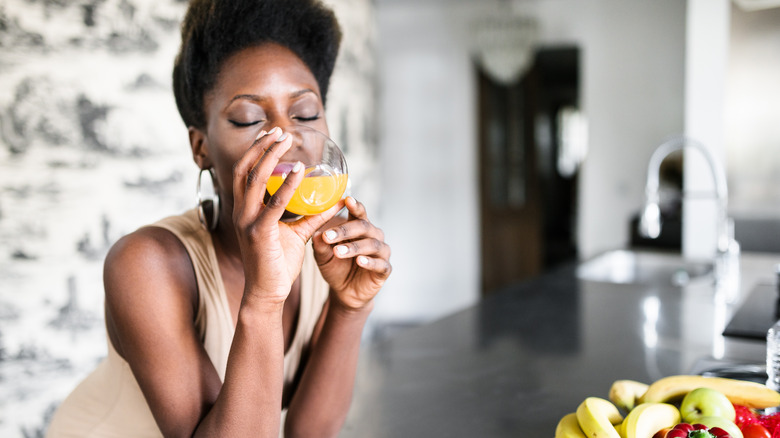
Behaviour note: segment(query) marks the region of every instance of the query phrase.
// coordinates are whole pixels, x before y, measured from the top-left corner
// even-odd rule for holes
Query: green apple
[[[703,424],[709,428],[718,427],[724,430],[730,434],[732,438],[743,438],[743,435],[740,429],[734,422],[722,417],[712,416],[707,417],[701,417],[698,421],[698,423]]]
[[[687,394],[683,399],[679,409],[684,422],[691,423],[699,423],[701,418],[706,417],[720,417],[732,422],[735,420],[736,415],[734,407],[728,398],[722,393],[716,390],[709,388],[704,387],[695,389]]]

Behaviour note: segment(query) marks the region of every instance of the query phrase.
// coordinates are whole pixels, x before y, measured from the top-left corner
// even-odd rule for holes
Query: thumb
[[[310,216],[305,216],[297,221],[292,225],[297,233],[306,241],[307,241],[320,231],[318,230],[323,227],[326,223],[335,217],[344,206],[343,199],[323,213]],[[321,235],[319,240],[322,240]]]
[[[312,245],[313,251],[315,258],[319,265],[327,264],[330,260],[334,258],[333,251],[331,245],[325,242],[323,236],[323,232],[321,229],[316,231],[312,237]]]

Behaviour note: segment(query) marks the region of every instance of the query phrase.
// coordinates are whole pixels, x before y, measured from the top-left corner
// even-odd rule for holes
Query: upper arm
[[[189,436],[214,402],[220,390],[221,382],[200,341],[194,325],[194,319],[197,306],[197,286],[191,262],[183,245],[173,234],[160,228],[143,228],[117,242],[107,256],[104,269],[104,279],[106,298],[106,318],[110,339],[117,351],[129,364],[159,426],[164,435],[183,434]]]

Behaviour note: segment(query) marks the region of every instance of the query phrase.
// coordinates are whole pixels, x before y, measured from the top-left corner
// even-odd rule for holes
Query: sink
[[[577,269],[577,277],[584,280],[623,284],[635,284],[682,287],[694,281],[712,279],[713,265],[711,261],[684,259],[679,253],[639,250],[627,250],[621,249],[606,252],[580,264]]]

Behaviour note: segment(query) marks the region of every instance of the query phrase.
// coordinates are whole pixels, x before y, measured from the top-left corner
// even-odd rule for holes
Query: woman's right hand
[[[280,305],[284,303],[301,268],[306,243],[315,231],[336,214],[344,206],[342,201],[322,214],[305,217],[292,223],[280,222],[285,208],[304,176],[304,165],[298,161],[275,194],[268,199],[267,203],[263,203],[268,180],[279,161],[292,145],[292,137],[277,127],[267,132],[261,131],[252,145],[235,164],[233,174],[233,219],[240,246],[245,276],[245,286],[244,299],[255,299],[265,304]]]

